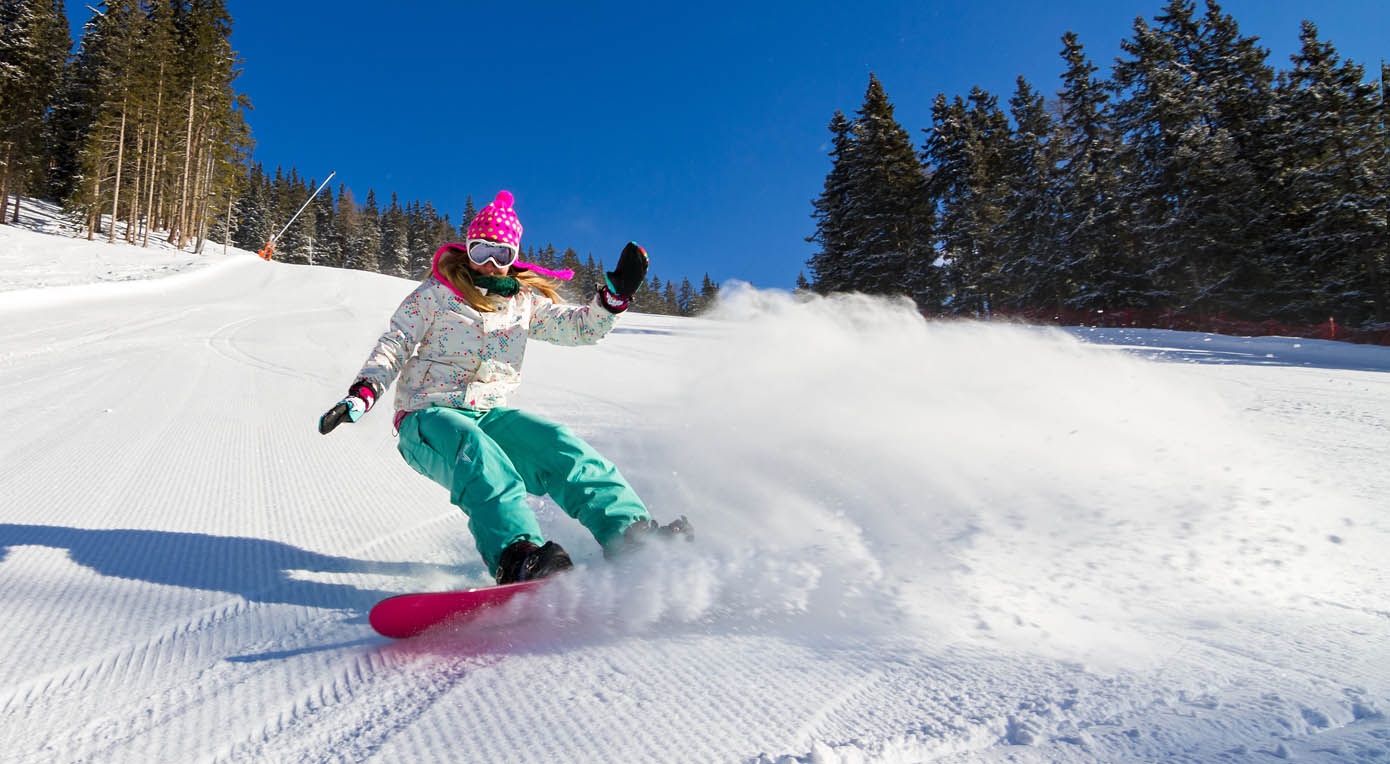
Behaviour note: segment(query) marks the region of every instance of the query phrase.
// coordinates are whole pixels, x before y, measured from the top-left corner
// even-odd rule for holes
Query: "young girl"
[[[522,230],[509,192],[503,191],[470,222],[465,244],[445,244],[435,253],[432,274],[403,300],[344,399],[320,418],[320,432],[327,434],[343,422],[356,422],[399,375],[395,402],[399,452],[414,469],[450,490],[450,500],[467,514],[478,551],[499,584],[542,577],[573,566],[567,553],[557,543],[545,541],[525,495],[547,495],[588,529],[609,557],[653,532],[690,534],[684,517],[662,528],[652,521],[646,507],[615,466],[567,428],[505,405],[519,384],[527,339],[533,338],[563,345],[593,345],[608,333],[645,278],[649,261],[644,249],[630,242],[593,301],[583,306],[562,306],[554,282],[540,276],[573,277],[517,261]]]

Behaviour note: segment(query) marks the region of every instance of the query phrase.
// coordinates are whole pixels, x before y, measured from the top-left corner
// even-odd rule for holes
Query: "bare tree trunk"
[[[87,239],[92,242],[100,224],[100,213],[99,209],[100,189],[100,179],[101,173],[98,169],[94,183],[94,187],[93,200],[89,206],[88,224],[89,228]]]
[[[178,234],[176,247],[183,248],[186,238],[185,234],[188,208],[189,177],[193,152],[193,129],[196,86],[196,78],[194,78],[190,91],[187,121],[184,167],[180,191],[180,200],[177,220]]]
[[[123,163],[124,140],[126,121],[126,100],[123,99],[120,126],[118,133],[116,163],[115,178],[113,190],[112,213],[111,225],[108,238],[108,243],[114,243],[116,232],[116,227],[121,179]]]
[[[198,250],[200,254],[208,237],[212,218],[211,196],[213,187],[214,156],[210,146],[207,155],[207,168],[204,176],[202,210],[202,220],[199,230],[199,241]]]
[[[144,157],[144,127],[142,123],[137,134],[133,192],[131,198],[127,230],[125,238],[128,244],[134,244],[139,235],[139,220],[141,193],[141,183],[143,179],[142,164]],[[137,122],[142,122],[143,114],[137,113]]]
[[[154,117],[154,131],[152,143],[152,151],[149,166],[150,175],[146,208],[147,219],[142,246],[148,247],[150,230],[155,224],[154,190],[157,176],[156,172],[159,156],[159,134],[162,118],[162,89],[165,64],[161,62],[158,83],[157,100]]]
[[[169,197],[168,181],[170,169],[170,157],[173,150],[165,152],[159,174],[160,181],[157,186],[158,192],[158,200],[157,207],[160,230],[165,230],[167,235],[172,233],[172,223],[170,219],[169,208],[171,204]],[[172,236],[166,236],[167,242]]]
[[[203,190],[204,181],[203,156],[206,152],[200,129],[197,136],[198,151],[196,155],[193,170],[193,180],[188,203],[188,239],[193,240],[195,253],[200,252],[202,243],[201,238],[201,225],[204,217]]]
[[[10,162],[13,150],[13,143],[8,141],[5,145],[5,157],[3,165],[3,171],[0,171],[0,224],[4,223],[6,212],[8,205],[8,198],[9,194],[8,185]],[[18,195],[16,195],[16,208],[18,205]]]
[[[154,227],[156,221],[155,217],[156,209],[154,205],[158,162],[157,163],[159,145],[158,141],[159,125],[156,121],[152,146],[152,155],[149,163],[146,204],[146,222],[143,237],[142,246],[148,247],[149,241],[150,229]]]

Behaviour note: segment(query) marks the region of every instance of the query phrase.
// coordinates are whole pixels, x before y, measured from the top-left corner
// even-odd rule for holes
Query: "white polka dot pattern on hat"
[[[469,226],[467,236],[469,240],[482,238],[519,248],[523,229],[513,208],[514,198],[510,192],[502,189],[493,201],[479,211]]]

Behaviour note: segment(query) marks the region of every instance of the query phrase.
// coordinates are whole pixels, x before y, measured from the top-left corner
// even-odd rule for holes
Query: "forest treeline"
[[[209,239],[259,251],[315,189],[293,169],[270,176],[251,159],[254,146],[247,117],[252,104],[234,87],[241,63],[229,43],[233,22],[223,0],[105,0],[84,26],[75,54],[63,0],[0,0],[0,222],[17,222],[24,195],[57,201],[85,224],[88,236],[148,246],[152,237],[201,252]],[[360,204],[345,186],[324,189],[277,245],[277,259],[375,271],[414,279],[428,274],[430,257],[441,243],[460,240],[472,215],[471,203],[456,227],[427,202],[401,202],[393,192],[389,206],[379,209],[372,189]],[[707,274],[698,289],[684,278],[677,283],[654,275],[636,297],[636,308],[645,312],[690,315],[708,305],[718,290]],[[603,264],[548,244],[527,251],[530,263],[575,269],[577,277],[562,288],[571,299],[584,299],[602,279]]]
[[[280,261],[364,270],[417,280],[430,272],[433,255],[442,243],[463,241],[476,210],[469,195],[457,226],[427,201],[402,203],[394,193],[383,208],[372,189],[360,202],[347,186],[323,188],[276,244],[274,258]],[[276,234],[321,184],[318,180],[302,178],[295,167],[269,176],[260,165],[252,165],[243,193],[234,206],[238,211],[231,234],[232,245],[257,251]],[[647,313],[691,316],[701,311],[717,297],[718,288],[706,273],[698,289],[685,277],[678,283],[653,275],[635,297],[635,309]],[[559,250],[552,244],[525,247],[520,260],[551,269],[571,269],[576,277],[560,286],[563,295],[573,301],[588,301],[608,268],[590,253],[582,259],[572,247]]]
[[[151,230],[163,231],[175,246],[200,246],[212,227],[223,219],[244,175],[251,144],[244,114],[250,105],[232,86],[238,63],[228,42],[232,22],[221,0],[197,0],[145,3],[138,0],[111,0],[100,5],[83,28],[80,47],[74,55],[62,0],[3,0],[0,4],[3,41],[0,45],[0,192],[0,220],[17,221],[21,193],[59,201],[85,221],[90,239],[99,235],[147,245]],[[103,227],[103,216],[126,224]]]
[[[1152,21],[1137,19],[1108,78],[1101,78],[1074,33],[1063,34],[1061,88],[1050,99],[1022,77],[1006,105],[978,86],[965,96],[937,94],[920,145],[914,145],[878,79],[872,75],[863,104],[851,118],[837,111],[830,122],[832,166],[814,205],[816,251],[798,285],[821,292],[850,291],[911,296],[924,312],[976,314],[1013,310],[1169,310],[1301,323],[1327,321],[1364,325],[1387,322],[1390,275],[1390,71],[1384,63],[1369,81],[1364,67],[1344,58],[1305,21],[1290,67],[1276,72],[1256,38],[1242,35],[1234,18],[1213,1],[1171,0]]]

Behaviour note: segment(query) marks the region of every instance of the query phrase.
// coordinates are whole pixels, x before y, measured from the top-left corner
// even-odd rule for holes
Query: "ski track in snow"
[[[2,762],[284,761],[697,761],[762,762],[1067,761],[1379,761],[1390,755],[1390,577],[1386,560],[1390,394],[1390,349],[1118,331],[1086,346],[1055,330],[917,323],[900,305],[853,299],[825,302],[734,289],[713,321],[629,315],[599,348],[533,347],[521,404],[569,424],[616,460],[661,518],[689,514],[699,542],[612,565],[551,502],[536,500],[543,526],[573,552],[582,570],[482,628],[392,643],[371,633],[365,611],[385,594],[485,583],[461,514],[396,456],[387,408],[325,439],[314,430],[317,415],[337,399],[410,283],[367,274],[267,263],[241,253],[159,281],[0,294],[0,422],[0,566]],[[0,230],[0,256],[16,261],[54,237]]]

